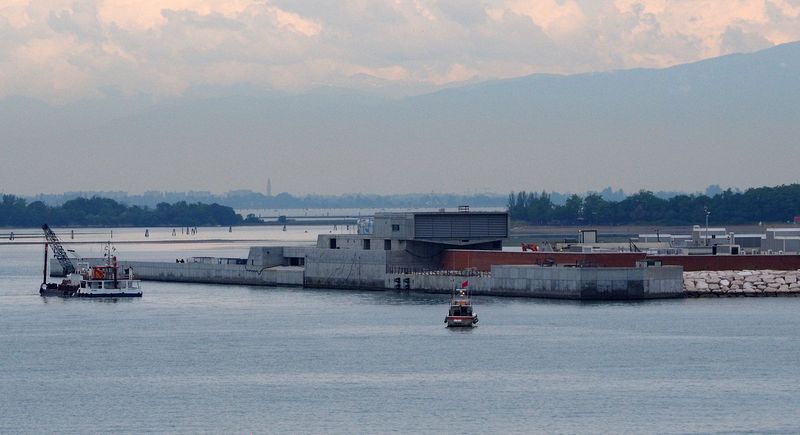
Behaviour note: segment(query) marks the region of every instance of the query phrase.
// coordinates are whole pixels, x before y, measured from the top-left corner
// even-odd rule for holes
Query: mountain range
[[[54,104],[23,97],[7,97],[0,101],[0,137],[4,158],[0,160],[0,191],[24,194],[86,190],[203,190],[218,192],[241,188],[261,191],[269,176],[278,192],[334,194],[349,192],[382,193],[434,192],[585,191],[613,185],[632,192],[638,189],[696,191],[711,184],[739,187],[787,184],[797,180],[796,163],[800,158],[800,43],[789,43],[753,53],[730,55],[663,69],[639,69],[572,75],[537,75],[465,85],[413,97],[394,98],[346,89],[320,88],[299,95],[240,87],[228,89],[195,89],[177,97],[123,96],[108,88],[102,98]]]

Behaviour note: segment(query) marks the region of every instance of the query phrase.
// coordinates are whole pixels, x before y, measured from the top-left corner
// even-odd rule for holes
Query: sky
[[[751,52],[800,39],[800,0],[334,0],[1,0],[0,5],[0,102],[18,97],[34,98],[55,108],[66,107],[78,118],[85,103],[122,100],[145,96],[151,101],[173,102],[201,89],[218,89],[222,96],[231,89],[252,89],[300,94],[333,87],[397,97],[419,95],[446,87],[541,73],[570,74],[638,68],[662,68],[727,54]],[[190,158],[194,167],[207,169],[205,177],[190,174],[185,167],[159,167],[159,173],[174,172],[171,177],[153,174],[120,182],[111,171],[67,181],[64,185],[56,178],[36,180],[23,176],[42,163],[30,151],[63,155],[70,150],[96,150],[113,131],[96,134],[97,126],[108,120],[96,109],[78,123],[65,116],[61,124],[0,139],[7,166],[0,166],[0,191],[28,194],[69,190],[208,190],[216,192],[242,188],[263,190],[270,172],[277,191],[335,193],[356,192],[503,191],[516,186],[514,179],[452,182],[445,177],[418,177],[393,183],[371,185],[357,179],[346,150],[324,151],[310,143],[302,158],[342,161],[345,172],[330,180],[306,174],[304,183],[291,178],[305,166],[293,160],[299,155],[269,148],[268,137],[263,152],[247,146],[250,154],[233,160],[226,172],[213,172],[211,165],[220,163],[211,140],[194,147],[180,141],[181,131],[163,132],[154,143],[119,140],[112,152],[131,155],[142,149]],[[580,191],[612,186],[635,190],[640,186],[657,190],[701,190],[715,179],[684,177],[680,182],[647,183],[645,174],[617,179],[553,180],[550,189]],[[370,150],[363,168],[387,163]],[[71,129],[71,143],[60,142],[59,129]],[[390,140],[385,153],[404,147],[404,143]],[[759,179],[731,179],[730,184],[759,183]],[[302,131],[286,143],[295,146],[303,141]],[[375,169],[367,172],[377,178],[387,175]],[[236,137],[218,139],[235,146]],[[315,162],[308,167],[323,168],[325,162]],[[763,182],[792,181],[772,177]],[[176,128],[194,129],[190,122]]]
[[[322,86],[369,87],[385,82],[402,85],[405,92],[459,82],[521,76],[534,73],[571,73],[643,67],[662,67],[735,52],[746,52],[800,39],[800,0],[375,0],[3,0],[0,4],[0,96],[25,95],[53,102],[102,97],[105,92],[174,96],[196,86],[229,86],[244,83],[261,87],[296,92]]]

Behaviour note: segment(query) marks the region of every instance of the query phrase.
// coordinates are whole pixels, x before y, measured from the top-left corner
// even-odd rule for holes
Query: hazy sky
[[[0,191],[25,194],[77,190],[196,190],[263,189],[269,176],[276,191],[333,193],[356,192],[507,191],[513,189],[590,190],[610,185],[627,189],[700,190],[712,183],[745,186],[796,181],[789,171],[729,171],[746,158],[753,167],[777,160],[747,147],[763,146],[781,157],[779,164],[800,159],[790,123],[777,118],[761,119],[762,130],[736,126],[754,137],[728,132],[724,124],[713,131],[666,129],[660,133],[657,157],[687,171],[684,175],[664,166],[647,169],[639,163],[655,155],[645,147],[653,131],[642,131],[624,138],[613,135],[621,120],[606,125],[604,134],[591,130],[605,114],[577,114],[584,124],[569,126],[572,108],[565,106],[545,139],[524,117],[497,117],[467,111],[464,123],[444,112],[441,122],[454,130],[450,137],[424,118],[424,99],[371,111],[370,102],[348,104],[349,113],[336,113],[337,102],[319,103],[319,88],[338,87],[396,97],[422,94],[447,86],[540,73],[566,74],[636,68],[659,68],[737,52],[749,52],[800,39],[800,0],[217,0],[0,0]],[[318,97],[290,100],[291,110],[234,100],[194,105],[188,96],[245,94],[250,91],[310,92]],[[561,165],[586,157],[613,170],[569,174]],[[64,172],[65,164],[77,169],[89,154],[98,166],[89,170]],[[50,106],[37,106],[19,96],[41,100]],[[701,160],[714,164],[714,172],[705,171]],[[696,166],[683,166],[688,152]],[[471,123],[486,122],[489,129]]]
[[[661,67],[734,52],[749,51],[800,39],[800,0],[336,0],[1,0],[0,5],[0,96],[24,95],[57,102],[78,98],[101,96],[110,89],[125,94],[177,95],[191,86],[249,84],[294,92],[322,85],[367,86],[379,79],[410,85],[439,85],[470,80],[520,76],[538,72],[572,73],[638,67]]]

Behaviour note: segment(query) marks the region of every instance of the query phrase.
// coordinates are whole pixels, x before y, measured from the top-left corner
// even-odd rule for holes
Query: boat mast
[[[48,251],[48,242],[44,242],[44,253],[43,274],[43,279],[42,284],[45,285],[47,281],[47,273]]]
[[[119,288],[118,282],[117,271],[117,263],[116,256],[112,256],[112,262],[113,272],[112,270],[113,278],[114,288]]]

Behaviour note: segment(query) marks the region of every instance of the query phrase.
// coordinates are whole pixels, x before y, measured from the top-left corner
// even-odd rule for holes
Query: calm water
[[[469,331],[447,330],[443,325],[447,299],[431,295],[157,283],[144,283],[145,296],[139,300],[109,301],[45,299],[37,296],[42,254],[38,246],[0,246],[0,433],[170,432],[175,433],[222,432],[380,433],[391,432],[461,433],[746,432],[800,433],[800,298],[687,300],[640,303],[577,303],[519,299],[475,298],[481,326]],[[132,259],[170,258],[193,255],[186,245],[130,245],[118,246],[121,257]],[[245,247],[235,244],[197,244],[205,254],[246,255]]]

